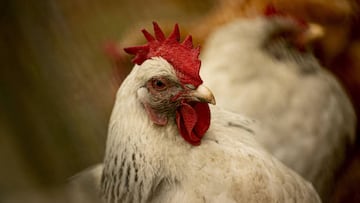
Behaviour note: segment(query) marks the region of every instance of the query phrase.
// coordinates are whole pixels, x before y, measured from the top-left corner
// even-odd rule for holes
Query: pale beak
[[[189,92],[189,96],[193,99],[200,102],[204,102],[209,103],[215,105],[216,103],[215,98],[212,92],[207,87],[203,85],[199,85],[196,90],[192,90]]]
[[[321,25],[313,23],[309,23],[309,26],[305,32],[300,36],[300,40],[299,38],[301,44],[310,44],[315,41],[322,38],[325,34],[324,28]]]

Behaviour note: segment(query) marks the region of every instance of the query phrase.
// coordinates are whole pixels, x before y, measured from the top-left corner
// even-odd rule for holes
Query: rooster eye
[[[164,81],[159,79],[153,79],[152,82],[152,87],[157,90],[163,90],[167,87]]]

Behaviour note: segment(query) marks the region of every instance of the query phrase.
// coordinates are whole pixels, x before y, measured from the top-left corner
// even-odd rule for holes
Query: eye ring
[[[151,83],[153,88],[159,91],[164,90],[167,88],[167,85],[165,81],[161,79],[155,78],[154,78]]]

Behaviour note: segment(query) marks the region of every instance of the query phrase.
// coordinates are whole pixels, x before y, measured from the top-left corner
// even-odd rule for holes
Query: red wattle
[[[208,103],[195,103],[189,104],[184,102],[178,109],[176,113],[176,120],[179,132],[184,139],[191,144],[196,146],[201,144],[201,140],[204,135],[208,129],[210,125],[210,111]]]

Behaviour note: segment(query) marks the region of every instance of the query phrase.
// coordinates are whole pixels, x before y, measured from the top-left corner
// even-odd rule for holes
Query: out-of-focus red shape
[[[105,53],[109,58],[110,60],[113,65],[113,73],[112,75],[116,86],[120,86],[120,85],[125,78],[129,73],[131,70],[131,64],[128,57],[127,57],[125,53],[119,46],[116,42],[110,41],[106,43],[105,42],[104,49]]]

